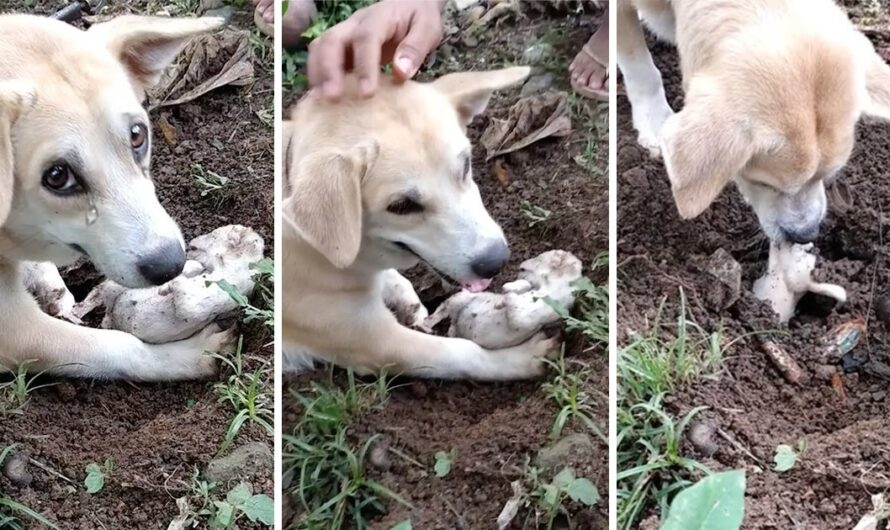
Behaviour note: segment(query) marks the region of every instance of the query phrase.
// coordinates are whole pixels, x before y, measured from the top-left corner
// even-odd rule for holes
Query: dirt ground
[[[553,441],[547,437],[556,409],[540,390],[541,381],[501,384],[426,381],[395,389],[384,406],[365,415],[351,431],[361,442],[378,433],[388,445],[429,466],[426,471],[395,457],[389,471],[370,470],[371,476],[414,504],[413,512],[391,501],[388,514],[374,521],[373,528],[386,530],[409,517],[415,529],[464,529],[493,528],[500,509],[511,496],[510,482],[521,478],[524,463]],[[494,161],[487,162],[478,140],[490,117],[505,117],[521,92],[515,88],[496,95],[487,111],[469,129],[474,145],[474,174],[487,208],[504,229],[512,251],[511,266],[500,275],[500,284],[515,276],[518,263],[555,247],[573,252],[588,266],[596,256],[608,249],[607,135],[603,133],[597,146],[599,174],[588,174],[573,159],[585,150],[587,134],[577,128],[565,139],[547,140],[506,158],[512,177],[508,185],[502,185],[492,172]],[[569,61],[601,20],[600,14],[579,16],[550,11],[544,13],[529,11],[520,21],[504,20],[469,46],[454,34],[438,51],[431,67],[421,74],[426,79],[452,71],[498,67],[507,63],[522,64],[522,52],[537,42],[553,42],[554,89],[570,90],[565,73]],[[594,457],[564,462],[595,482],[604,499],[593,509],[575,509],[572,518],[579,529],[607,528],[608,450],[599,442]],[[593,375],[589,383],[598,405],[597,424],[607,426],[607,394],[598,390],[608,388],[608,359],[604,350],[591,348],[578,336],[569,337],[566,356],[591,366]],[[424,303],[432,308],[443,299],[440,284],[431,273],[415,269],[410,276]],[[436,452],[454,450],[457,456],[453,472],[443,480],[429,472]],[[551,222],[531,228],[520,211],[522,200],[552,211]],[[284,392],[306,390],[321,371],[288,380]],[[301,412],[295,403],[285,400],[285,429],[292,425]],[[597,112],[605,130],[607,106],[600,105]],[[593,277],[598,284],[606,281],[605,270]],[[521,529],[522,515],[513,524]]]
[[[727,341],[749,333],[776,330],[775,339],[797,360],[806,375],[798,386],[784,381],[760,350],[756,339],[750,338],[731,348],[723,371],[714,379],[704,380],[672,396],[669,409],[681,415],[697,405],[709,408],[700,418],[727,433],[734,443],[715,437],[720,449],[711,459],[697,454],[687,442],[685,451],[716,471],[738,467],[748,470],[745,529],[850,528],[871,508],[870,495],[890,490],[890,424],[885,420],[890,407],[890,347],[890,323],[876,316],[876,308],[890,297],[890,248],[886,245],[890,191],[887,168],[890,163],[890,125],[866,121],[859,126],[855,151],[840,180],[853,198],[850,205],[833,200],[817,246],[819,250],[818,278],[844,285],[850,302],[835,308],[826,300],[808,296],[787,328],[781,330],[768,309],[750,294],[751,283],[764,272],[768,243],[760,233],[755,216],[734,189],[728,191],[699,219],[684,222],[677,215],[662,162],[652,160],[636,145],[627,99],[619,98],[618,180],[619,184],[618,304],[620,341],[626,341],[627,331],[646,332],[654,320],[659,304],[666,299],[665,320],[677,313],[680,287],[685,290],[693,318],[710,332],[723,325]],[[704,272],[707,258],[719,248],[728,251],[743,267],[742,298],[723,312],[714,307],[715,282]],[[853,353],[842,360],[824,354],[823,338],[834,326],[862,317],[868,321],[868,331]],[[683,108],[676,52],[671,46],[652,43],[655,60],[663,74],[672,108]],[[886,60],[890,60],[890,32],[885,12],[868,18],[857,8],[855,12]],[[774,451],[779,444],[795,445],[804,439],[809,447],[793,471],[781,474],[772,471]]]
[[[227,425],[234,414],[230,405],[219,403],[211,381],[174,384],[136,384],[119,382],[46,380],[55,385],[33,393],[22,414],[0,418],[0,449],[17,442],[17,449],[54,472],[30,465],[34,478],[29,487],[17,489],[0,475],[0,492],[55,521],[63,529],[127,528],[164,529],[178,513],[175,498],[190,494],[193,474],[206,466],[220,451]],[[150,113],[154,132],[152,173],[162,203],[180,225],[187,240],[228,224],[241,224],[254,228],[266,241],[267,255],[271,255],[273,240],[273,132],[255,113],[271,107],[273,85],[271,44],[267,42],[268,58],[255,60],[255,84],[241,88],[224,87],[191,103]],[[219,208],[214,200],[201,197],[192,174],[192,165],[196,163],[230,178],[233,191]],[[271,334],[255,325],[242,330],[250,368],[272,361]],[[83,488],[85,465],[111,458],[115,466],[100,494],[90,495]],[[251,483],[254,493],[273,495],[272,461],[240,479]],[[88,265],[67,275],[72,292],[83,297],[98,278]],[[25,10],[22,2],[0,2],[0,11],[26,11],[43,14],[55,11],[59,4],[45,1]],[[259,427],[248,426],[236,437],[235,448],[253,440],[265,443],[271,451],[272,441]],[[109,13],[158,11],[157,3],[132,2],[125,4],[112,1]],[[159,130],[158,120],[163,115],[178,132],[178,142],[170,146]],[[231,26],[252,30],[252,13],[237,13]],[[223,498],[229,487],[221,484]],[[254,528],[240,523],[239,528]]]

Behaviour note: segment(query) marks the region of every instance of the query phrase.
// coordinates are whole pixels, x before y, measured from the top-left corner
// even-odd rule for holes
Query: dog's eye
[[[143,157],[148,145],[148,131],[146,126],[142,124],[134,124],[130,130],[130,140],[131,146],[136,156],[137,160],[139,160]]]
[[[42,185],[52,192],[58,195],[70,195],[81,192],[83,189],[75,174],[69,165],[65,164],[56,164],[45,171],[42,177]]]
[[[387,208],[388,212],[398,215],[405,215],[417,213],[421,213],[424,209],[422,205],[410,198],[404,197],[390,204]]]

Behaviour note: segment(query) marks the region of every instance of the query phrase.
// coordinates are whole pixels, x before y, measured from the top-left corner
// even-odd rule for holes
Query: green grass
[[[703,408],[694,408],[678,419],[664,407],[664,397],[684,385],[692,384],[702,378],[712,377],[720,371],[725,353],[736,341],[726,342],[722,330],[707,332],[690,319],[686,310],[686,301],[682,291],[677,321],[672,325],[662,322],[659,315],[648,334],[634,336],[628,345],[620,349],[618,365],[619,381],[619,398],[617,423],[618,465],[618,530],[632,530],[652,507],[657,507],[665,515],[671,499],[679,491],[692,484],[694,478],[709,472],[704,466],[681,453],[680,447],[685,429]]]
[[[36,374],[29,374],[29,368],[34,361],[27,361],[19,364],[15,369],[2,367],[9,376],[8,380],[0,381],[0,418],[11,415],[19,415],[23,413],[25,407],[30,399],[30,394],[38,389],[54,385],[56,383],[37,384],[37,380],[45,372],[40,372]]]
[[[210,354],[228,368],[229,374],[225,381],[213,385],[221,403],[228,403],[235,410],[235,415],[228,425],[221,451],[231,446],[241,429],[248,423],[253,423],[261,427],[269,437],[274,437],[274,395],[272,388],[273,371],[270,360],[256,359],[261,364],[251,372],[244,367],[246,358],[242,355],[243,337],[240,337],[235,354],[230,357],[216,353]]]
[[[369,528],[369,518],[385,512],[385,502],[409,503],[391,490],[367,477],[365,473],[365,459],[376,438],[372,437],[364,441],[355,440],[350,434],[350,425],[356,417],[384,403],[390,390],[390,383],[384,373],[372,384],[359,383],[350,370],[345,386],[334,383],[332,372],[325,383],[314,382],[309,390],[293,393],[293,397],[303,409],[301,418],[290,434],[283,437],[284,471],[293,475],[293,482],[289,491],[301,516],[292,528],[311,530],[351,528],[362,530]]]
[[[558,439],[564,430],[571,422],[576,421],[608,445],[608,439],[594,419],[597,407],[589,390],[593,387],[591,382],[592,374],[590,367],[585,363],[579,360],[566,360],[563,350],[558,360],[549,362],[555,373],[552,379],[542,384],[542,390],[549,399],[557,405],[558,412],[552,423],[550,435],[552,439]]]

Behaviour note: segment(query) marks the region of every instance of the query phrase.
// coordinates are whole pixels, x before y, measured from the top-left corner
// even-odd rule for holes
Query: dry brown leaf
[[[506,165],[503,159],[497,159],[492,168],[492,172],[499,182],[502,187],[506,188],[510,184],[511,178],[511,174],[509,169]]]
[[[571,133],[571,122],[565,93],[551,91],[522,98],[513,105],[506,120],[496,118],[492,118],[480,141],[486,151],[486,159],[490,160],[494,157],[519,150],[548,137],[564,137]]]
[[[160,129],[165,140],[168,145],[172,146],[176,145],[178,138],[178,132],[174,126],[169,121],[165,114],[161,114],[158,123]]]

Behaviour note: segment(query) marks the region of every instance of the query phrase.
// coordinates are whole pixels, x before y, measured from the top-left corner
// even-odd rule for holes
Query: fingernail
[[[413,61],[409,58],[404,56],[397,59],[396,64],[399,69],[402,73],[408,77],[412,77],[414,73],[414,66]]]

